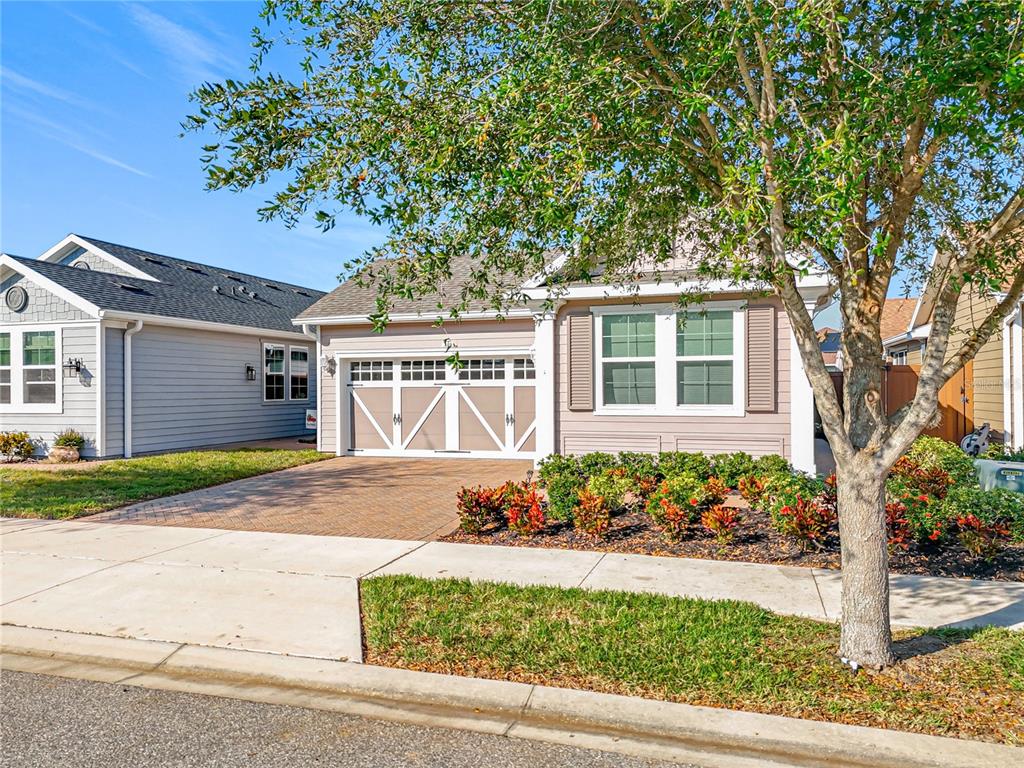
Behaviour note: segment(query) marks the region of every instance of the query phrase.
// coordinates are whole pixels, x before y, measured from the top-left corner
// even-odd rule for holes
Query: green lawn
[[[898,646],[906,660],[886,672],[853,674],[835,659],[839,628],[828,623],[776,615],[749,603],[704,601],[627,593],[469,583],[464,580],[429,580],[395,575],[364,580],[361,589],[367,663],[593,690],[704,705],[1017,744],[1024,742],[1024,634],[998,629],[901,632]]]
[[[112,461],[74,469],[50,471],[0,467],[0,514],[7,516],[58,519],[72,518],[118,507],[130,503],[198,489],[321,460],[329,457],[314,450],[239,449],[194,451]]]

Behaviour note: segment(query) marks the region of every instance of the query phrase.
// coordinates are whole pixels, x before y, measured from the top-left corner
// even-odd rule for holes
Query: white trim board
[[[29,266],[5,254],[0,254],[0,267],[5,267],[10,269],[61,299],[95,318],[101,317],[101,309],[85,299],[34,270]]]
[[[80,247],[107,261],[111,264],[125,271],[130,275],[137,278],[154,282],[161,282],[151,275],[118,258],[96,245],[75,234],[71,233],[38,257],[37,260],[56,263],[66,256],[69,251],[68,246]]]

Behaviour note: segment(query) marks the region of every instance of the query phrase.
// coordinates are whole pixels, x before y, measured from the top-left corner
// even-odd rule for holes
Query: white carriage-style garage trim
[[[380,456],[502,458],[535,458],[537,453],[537,412],[536,371],[531,348],[507,348],[475,351],[460,356],[458,366],[449,363],[446,352],[433,350],[412,350],[383,354],[379,351],[334,354],[334,367],[336,373],[334,441],[337,454]]]

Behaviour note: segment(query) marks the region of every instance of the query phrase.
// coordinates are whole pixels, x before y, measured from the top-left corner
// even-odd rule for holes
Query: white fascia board
[[[62,286],[41,274],[22,262],[16,260],[4,254],[0,256],[0,267],[4,267],[20,274],[51,293],[95,318],[101,317],[101,309],[77,294]]]
[[[123,321],[128,322],[143,321],[149,326],[161,326],[241,334],[304,341],[308,343],[311,338],[300,332],[294,332],[205,321],[200,321],[174,317],[139,313],[121,313],[116,311],[104,310],[100,315],[104,321]]]
[[[421,347],[412,349],[380,349],[354,352],[350,351],[336,351],[333,356],[337,360],[383,360],[447,358],[451,353],[443,347],[432,349],[426,349]],[[460,357],[468,358],[483,357],[507,357],[511,356],[528,357],[534,355],[534,349],[530,347],[516,346],[518,347],[495,347],[462,349],[458,350]]]
[[[766,286],[750,283],[739,283],[728,280],[699,281],[695,280],[681,280],[679,281],[647,282],[626,286],[592,284],[588,285],[571,286],[562,290],[545,288],[524,290],[524,294],[530,299],[539,300],[550,298],[558,298],[566,300],[581,299],[628,298],[638,296],[665,296],[684,292],[707,293],[762,293],[768,290]],[[797,288],[805,299],[815,300],[826,292],[830,286],[828,279],[824,274],[816,274],[797,279]]]
[[[368,324],[372,321],[365,315],[342,315],[338,316],[322,316],[297,318],[292,320],[293,325],[300,326],[349,325]],[[445,317],[443,322],[457,322],[465,320],[488,320],[533,317],[535,310],[525,308],[511,310],[501,313],[491,311],[481,312],[469,312],[461,314],[455,318]],[[387,323],[435,322],[439,317],[420,313],[391,314]]]
[[[570,253],[563,251],[539,272],[534,275],[526,281],[520,287],[521,290],[539,288],[548,277],[558,272],[569,258]]]
[[[156,278],[118,258],[92,243],[72,233],[39,256],[37,260],[55,263],[59,262],[68,246],[73,245],[82,248],[99,256],[113,265],[124,270],[132,276],[141,279],[156,282],[160,282]]]

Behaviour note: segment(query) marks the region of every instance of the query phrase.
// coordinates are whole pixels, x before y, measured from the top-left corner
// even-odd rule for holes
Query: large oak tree
[[[1024,232],[1024,27],[1021,0],[860,0],[269,0],[253,38],[256,49],[251,79],[204,85],[193,94],[199,106],[185,127],[214,135],[203,158],[211,189],[278,185],[260,215],[293,224],[308,214],[328,229],[339,212],[351,208],[387,228],[387,242],[365,256],[363,278],[379,286],[378,323],[384,324],[392,297],[425,294],[444,277],[453,254],[472,254],[477,267],[461,299],[489,297],[497,310],[518,298],[492,289],[500,275],[535,275],[554,250],[572,254],[569,269],[578,273],[601,263],[605,280],[629,282],[639,257],[663,262],[680,242],[698,242],[698,275],[761,284],[784,302],[837,464],[843,576],[841,655],[862,665],[882,666],[892,662],[883,482],[890,467],[935,416],[938,390],[998,329],[1024,290],[1021,237]],[[937,298],[916,394],[908,406],[889,416],[881,406],[883,356],[879,328],[880,309],[897,276],[911,286],[917,281]],[[799,275],[816,270],[829,274],[840,306],[845,377],[842,407],[823,363],[810,315],[796,288]],[[965,289],[998,296],[995,310],[950,346],[957,296]],[[276,75],[268,62],[293,53],[298,77]]]

